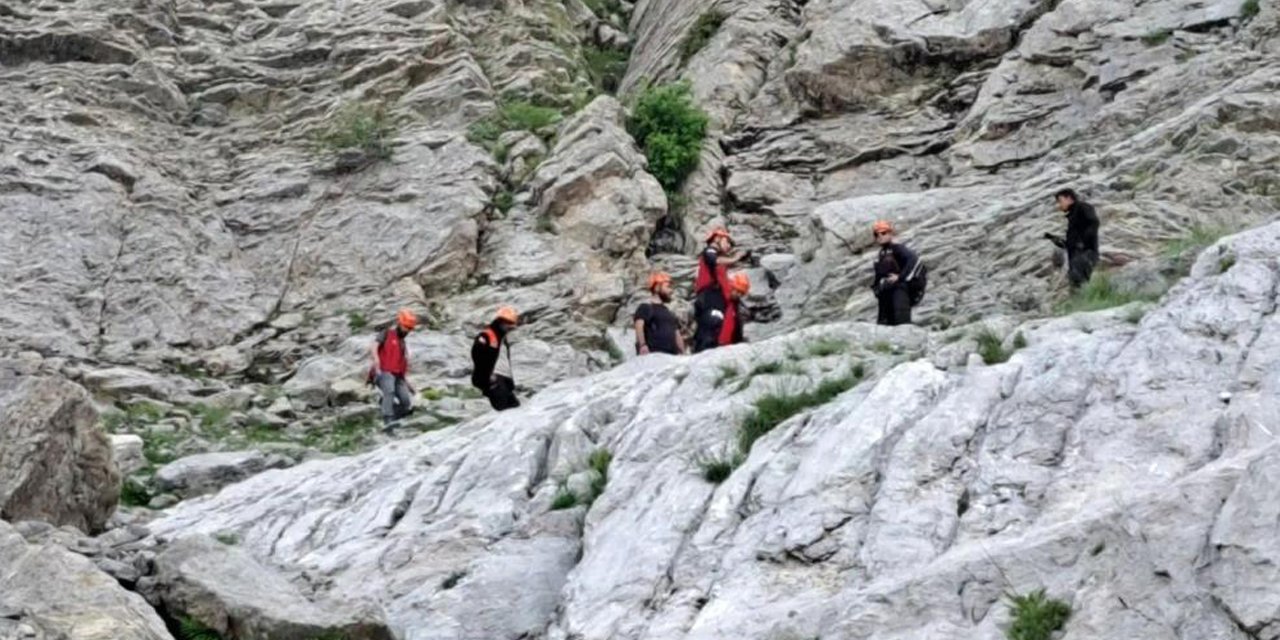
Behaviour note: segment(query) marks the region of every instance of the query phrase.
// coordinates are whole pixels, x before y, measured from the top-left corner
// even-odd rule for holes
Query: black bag
[[[927,276],[928,270],[922,259],[917,259],[916,265],[911,274],[907,275],[907,288],[911,306],[916,306],[923,300],[927,285]]]

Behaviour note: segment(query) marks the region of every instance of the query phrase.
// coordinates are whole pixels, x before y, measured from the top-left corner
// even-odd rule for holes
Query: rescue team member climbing
[[[723,325],[730,295],[729,267],[749,259],[751,252],[732,253],[733,243],[731,236],[723,227],[715,227],[706,236],[706,247],[700,256],[694,287],[695,297],[694,303],[696,330],[694,337],[694,353],[718,346],[719,331]]]
[[[911,323],[911,300],[908,283],[915,273],[919,265],[918,256],[904,245],[895,241],[893,224],[886,220],[879,220],[872,225],[876,243],[880,248],[873,268],[874,272],[873,282],[871,286],[878,300],[878,310],[877,325],[902,325]]]
[[[495,410],[501,411],[521,406],[515,394],[515,386],[511,364],[510,349],[506,336],[518,325],[518,315],[515,309],[508,307],[502,307],[497,311],[493,320],[476,338],[473,344],[471,354],[473,363],[472,384],[486,396]]]
[[[675,316],[667,306],[672,300],[671,278],[667,273],[657,272],[650,275],[648,286],[651,296],[650,301],[639,305],[633,317],[636,336],[637,354],[662,353],[677,355],[685,353],[685,345],[679,330],[679,324]]]
[[[730,282],[730,297],[729,304],[726,310],[725,319],[719,336],[718,345],[723,346],[745,342],[744,331],[747,314],[742,301],[750,292],[750,280],[746,273],[739,272],[732,276]]]
[[[1067,228],[1065,238],[1048,232],[1043,236],[1065,253],[1069,281],[1072,288],[1078,288],[1089,281],[1093,270],[1099,259],[1098,233],[1100,224],[1095,208],[1080,199],[1074,190],[1065,187],[1054,195],[1057,210],[1067,215]]]
[[[408,353],[404,338],[417,327],[417,316],[406,308],[398,311],[396,323],[382,332],[370,349],[372,364],[370,372],[370,381],[377,386],[381,395],[381,411],[384,427],[389,428],[397,421],[412,412],[412,397],[414,390],[406,378],[408,367]]]

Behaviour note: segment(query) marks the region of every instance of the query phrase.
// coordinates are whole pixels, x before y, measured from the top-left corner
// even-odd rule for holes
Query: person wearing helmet
[[[473,343],[471,354],[473,363],[472,384],[486,396],[495,410],[500,411],[521,406],[515,392],[515,386],[511,364],[510,349],[507,336],[518,325],[518,313],[512,307],[502,307],[497,311],[493,320],[482,330]]]
[[[745,342],[744,329],[747,314],[742,302],[750,292],[750,280],[746,272],[739,272],[732,275],[730,279],[730,294],[729,303],[726,308],[725,321],[722,326],[718,338],[718,346],[724,346]]]
[[[636,339],[636,347],[638,355],[645,355],[651,353],[664,353],[679,355],[685,353],[685,346],[679,328],[679,321],[666,305],[672,300],[671,277],[662,271],[651,274],[648,283],[648,289],[651,295],[650,301],[639,305],[633,317]]]
[[[370,349],[372,364],[369,380],[378,388],[381,395],[380,409],[385,429],[390,427],[413,410],[412,399],[414,390],[406,378],[409,362],[406,343],[406,336],[416,328],[418,321],[417,316],[408,309],[402,309],[398,312],[396,322],[381,333]]]
[[[1066,188],[1058,191],[1054,197],[1057,210],[1067,215],[1066,238],[1047,232],[1044,237],[1052,242],[1060,251],[1058,259],[1062,257],[1061,252],[1065,252],[1068,279],[1072,288],[1077,289],[1089,281],[1093,270],[1099,260],[1099,247],[1098,234],[1100,223],[1095,208],[1090,204],[1081,200],[1073,189]]]
[[[915,253],[896,240],[893,224],[886,220],[878,220],[873,225],[873,233],[879,249],[873,268],[874,274],[873,281],[871,286],[878,300],[878,311],[877,324],[886,325],[911,324],[911,297],[906,282],[916,271],[919,260]]]
[[[751,254],[749,250],[739,253],[733,253],[734,244],[731,236],[724,227],[714,227],[706,237],[706,245],[700,256],[698,269],[695,280],[694,290],[695,296],[709,289],[721,289],[727,291],[727,270],[737,264],[750,260]]]

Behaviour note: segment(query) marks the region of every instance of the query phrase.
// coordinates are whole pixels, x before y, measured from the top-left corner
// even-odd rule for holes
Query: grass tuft
[[[726,451],[715,455],[699,455],[694,461],[699,468],[701,477],[710,483],[719,484],[729,478],[732,473],[744,460],[743,453]]]
[[[592,493],[591,498],[588,502],[592,502],[603,493],[608,481],[608,470],[612,460],[612,453],[606,449],[597,449],[591,453],[588,459],[588,467],[592,473],[591,488]]]
[[[394,134],[394,128],[388,115],[384,104],[359,103],[344,107],[335,113],[328,123],[315,137],[315,143],[319,149],[333,153],[349,150],[358,150],[373,158],[386,159],[391,158],[391,146],[390,141]]]
[[[987,328],[984,328],[975,335],[978,345],[978,353],[986,364],[991,365],[1006,362],[1013,353],[1004,349],[1002,343],[1002,338],[991,330]]]
[[[1025,595],[1007,595],[1012,621],[1006,633],[1007,640],[1050,640],[1054,632],[1062,628],[1071,615],[1071,607],[1063,601],[1049,598],[1045,595],[1045,591],[1041,589]]]
[[[222,637],[214,630],[208,627],[199,621],[188,616],[184,616],[178,619],[179,634],[178,635],[180,640],[222,640]]]
[[[368,326],[368,321],[365,315],[359,311],[352,310],[347,312],[348,327],[354,332],[359,331]]]
[[[744,456],[748,454],[756,441],[781,423],[807,409],[825,404],[840,394],[856,385],[862,379],[858,372],[852,370],[842,376],[825,380],[814,390],[795,394],[778,391],[762,396],[755,401],[753,410],[740,425],[739,434],[739,452]]]
[[[1168,29],[1160,29],[1149,32],[1141,37],[1141,41],[1147,46],[1152,47],[1165,43],[1172,36],[1172,30]]]
[[[1075,292],[1068,298],[1057,305],[1055,310],[1058,315],[1064,315],[1073,313],[1097,311],[1140,301],[1154,301],[1155,297],[1124,293],[1116,287],[1107,273],[1095,273],[1091,280]]]
[[[699,16],[697,20],[681,45],[681,63],[686,63],[695,55],[706,46],[719,29],[727,17],[724,13],[713,9]]]
[[[719,388],[739,375],[739,371],[736,367],[729,365],[721,365],[719,368],[719,373],[713,384],[714,388]]]
[[[1260,0],[1245,0],[1242,4],[1240,9],[1241,17],[1246,20],[1251,19],[1259,14],[1261,9],[1260,4]]]
[[[152,496],[145,485],[127,477],[122,483],[119,501],[121,505],[131,507],[144,507],[148,506]]]
[[[847,350],[848,346],[848,342],[842,339],[826,338],[821,338],[808,345],[807,352],[810,357],[825,357],[838,354]]]
[[[559,510],[568,509],[576,506],[578,502],[578,498],[569,488],[566,483],[562,482],[559,487],[555,495],[551,504],[551,510]]]
[[[240,544],[240,538],[235,532],[223,531],[225,532],[220,532],[214,535],[213,538],[222,544],[229,546],[234,546]]]

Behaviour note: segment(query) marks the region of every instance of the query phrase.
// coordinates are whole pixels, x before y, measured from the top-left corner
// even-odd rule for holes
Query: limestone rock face
[[[173,640],[163,622],[140,595],[126,591],[110,576],[100,570],[88,559],[52,543],[29,544],[7,523],[0,521],[0,613],[0,638],[52,640],[56,639],[97,640]]]
[[[250,450],[246,451],[205,453],[181,458],[158,469],[155,474],[156,487],[163,492],[173,493],[184,498],[214,492],[226,485],[239,481],[268,469],[288,466],[288,461],[281,457]]]
[[[524,407],[345,459],[316,461],[234,485],[210,500],[183,503],[151,525],[161,538],[233,530],[245,552],[283,571],[306,574],[321,596],[344,601],[375,593],[391,627],[406,638],[704,638],[748,637],[1001,638],[1009,619],[1002,594],[1044,588],[1074,609],[1065,634],[1107,640],[1147,637],[1240,639],[1280,623],[1274,593],[1276,486],[1274,424],[1280,413],[1280,321],[1278,317],[1280,223],[1224,239],[1195,262],[1191,275],[1139,320],[1126,308],[1022,324],[1009,361],[989,366],[972,354],[974,326],[941,340],[919,329],[837,323],[688,358],[649,355],[597,376],[549,387]],[[702,464],[737,450],[739,425],[764,394],[797,394],[852,372],[866,376],[861,383],[784,421],[754,443],[744,461],[718,486],[702,478]],[[598,497],[578,479],[601,448],[613,454]],[[552,509],[564,491],[577,492],[568,509]],[[1230,268],[1221,270],[1220,251],[1235,256]],[[1012,333],[1016,324],[992,322],[991,329]]]
[[[121,477],[113,459],[111,440],[97,425],[98,414],[88,394],[82,387],[61,378],[27,378],[15,386],[0,393],[0,517],[12,521],[28,519],[44,520],[57,525],[70,525],[88,533],[101,530],[115,508],[119,497]]]

